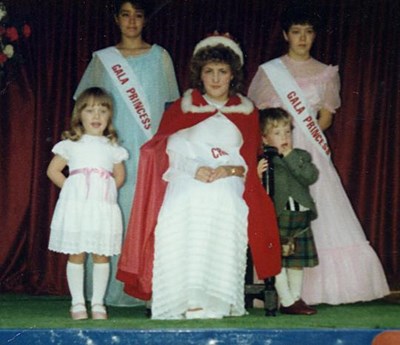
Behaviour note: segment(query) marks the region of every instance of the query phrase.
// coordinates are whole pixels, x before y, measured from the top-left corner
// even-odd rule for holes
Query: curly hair
[[[242,65],[239,56],[230,48],[222,44],[219,44],[214,46],[208,46],[199,50],[191,59],[190,68],[190,77],[191,87],[199,89],[203,93],[205,93],[204,85],[201,79],[201,73],[204,66],[210,62],[225,63],[229,65],[231,69],[233,77],[230,85],[229,92],[230,96],[243,91],[243,74]]]
[[[104,136],[108,138],[112,143],[116,143],[118,140],[117,132],[116,131],[112,124],[113,110],[113,103],[112,98],[104,89],[97,87],[92,87],[83,91],[79,96],[76,101],[73,111],[71,121],[71,128],[67,130],[62,133],[62,139],[69,139],[73,141],[78,141],[85,134],[85,130],[82,124],[81,118],[81,114],[84,109],[88,106],[96,104],[101,104],[99,105],[104,106],[110,110],[110,115],[109,122],[104,132]]]

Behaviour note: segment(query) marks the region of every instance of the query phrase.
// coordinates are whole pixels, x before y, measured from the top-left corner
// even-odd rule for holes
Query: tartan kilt
[[[311,220],[311,211],[304,211],[306,212],[296,211],[284,210],[278,218],[278,223],[281,241],[284,242],[285,238],[293,236],[297,233],[306,228],[309,227],[309,229],[296,236],[294,240],[295,244],[295,252],[289,256],[282,256],[282,267],[313,267],[318,265],[318,257],[316,247],[314,241],[312,230],[310,226]]]

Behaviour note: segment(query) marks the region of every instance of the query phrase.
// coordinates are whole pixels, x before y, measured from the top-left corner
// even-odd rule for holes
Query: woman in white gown
[[[248,239],[258,275],[265,278],[280,270],[279,246],[275,215],[271,201],[262,189],[256,173],[256,158],[258,146],[258,112],[249,100],[237,93],[241,84],[243,55],[238,45],[228,36],[213,35],[203,40],[196,46],[191,64],[192,89],[170,107],[164,115],[157,135],[141,149],[138,180],[145,190],[137,189],[126,240],[120,260],[118,277],[125,282],[125,291],[140,297],[152,295],[152,319],[179,319],[218,318],[244,315],[244,280]],[[149,194],[160,195],[158,204],[159,208],[144,198],[152,198]],[[158,183],[163,184],[162,193],[153,185]],[[157,208],[152,221],[152,214],[146,211]],[[142,221],[152,226],[141,228]],[[144,204],[153,206],[147,209]],[[151,239],[154,233],[154,246]]]

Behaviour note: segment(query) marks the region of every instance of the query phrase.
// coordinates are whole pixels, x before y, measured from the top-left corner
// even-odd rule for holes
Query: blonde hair
[[[292,124],[291,117],[284,109],[280,108],[267,108],[265,109],[259,110],[259,121],[261,134],[265,134],[271,129],[276,127],[281,124],[285,125]]]
[[[62,133],[62,139],[69,139],[73,141],[77,141],[81,139],[81,138],[85,132],[81,119],[81,113],[87,106],[95,104],[99,104],[102,106],[104,106],[110,110],[110,115],[109,122],[104,132],[104,136],[108,138],[112,143],[116,143],[118,139],[117,133],[112,123],[113,111],[113,102],[111,97],[104,89],[97,87],[92,87],[83,91],[79,96],[76,101],[73,111],[71,121],[71,128],[67,130]]]

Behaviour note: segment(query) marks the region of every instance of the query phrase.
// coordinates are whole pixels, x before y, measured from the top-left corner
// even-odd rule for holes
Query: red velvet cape
[[[152,283],[152,275],[154,252],[154,232],[160,208],[163,201],[167,183],[161,178],[169,165],[166,147],[168,136],[182,129],[190,127],[215,114],[217,110],[210,112],[182,112],[182,98],[170,106],[164,114],[158,131],[153,138],[141,147],[135,195],[129,223],[118,266],[117,278],[125,284],[124,291],[128,294],[140,299],[147,300],[151,299]],[[257,175],[257,153],[260,146],[260,139],[257,108],[253,108],[250,114],[228,112],[220,111],[238,127],[242,134],[244,143],[240,151],[248,166],[248,171],[246,176],[244,198],[249,208],[248,229],[249,243],[253,261],[258,277],[262,279],[279,274],[281,267],[281,256],[278,230],[273,203],[264,190]],[[197,90],[193,90],[191,96],[193,105],[206,106],[207,102]],[[225,107],[234,107],[241,105],[242,99],[237,96],[230,98]]]

